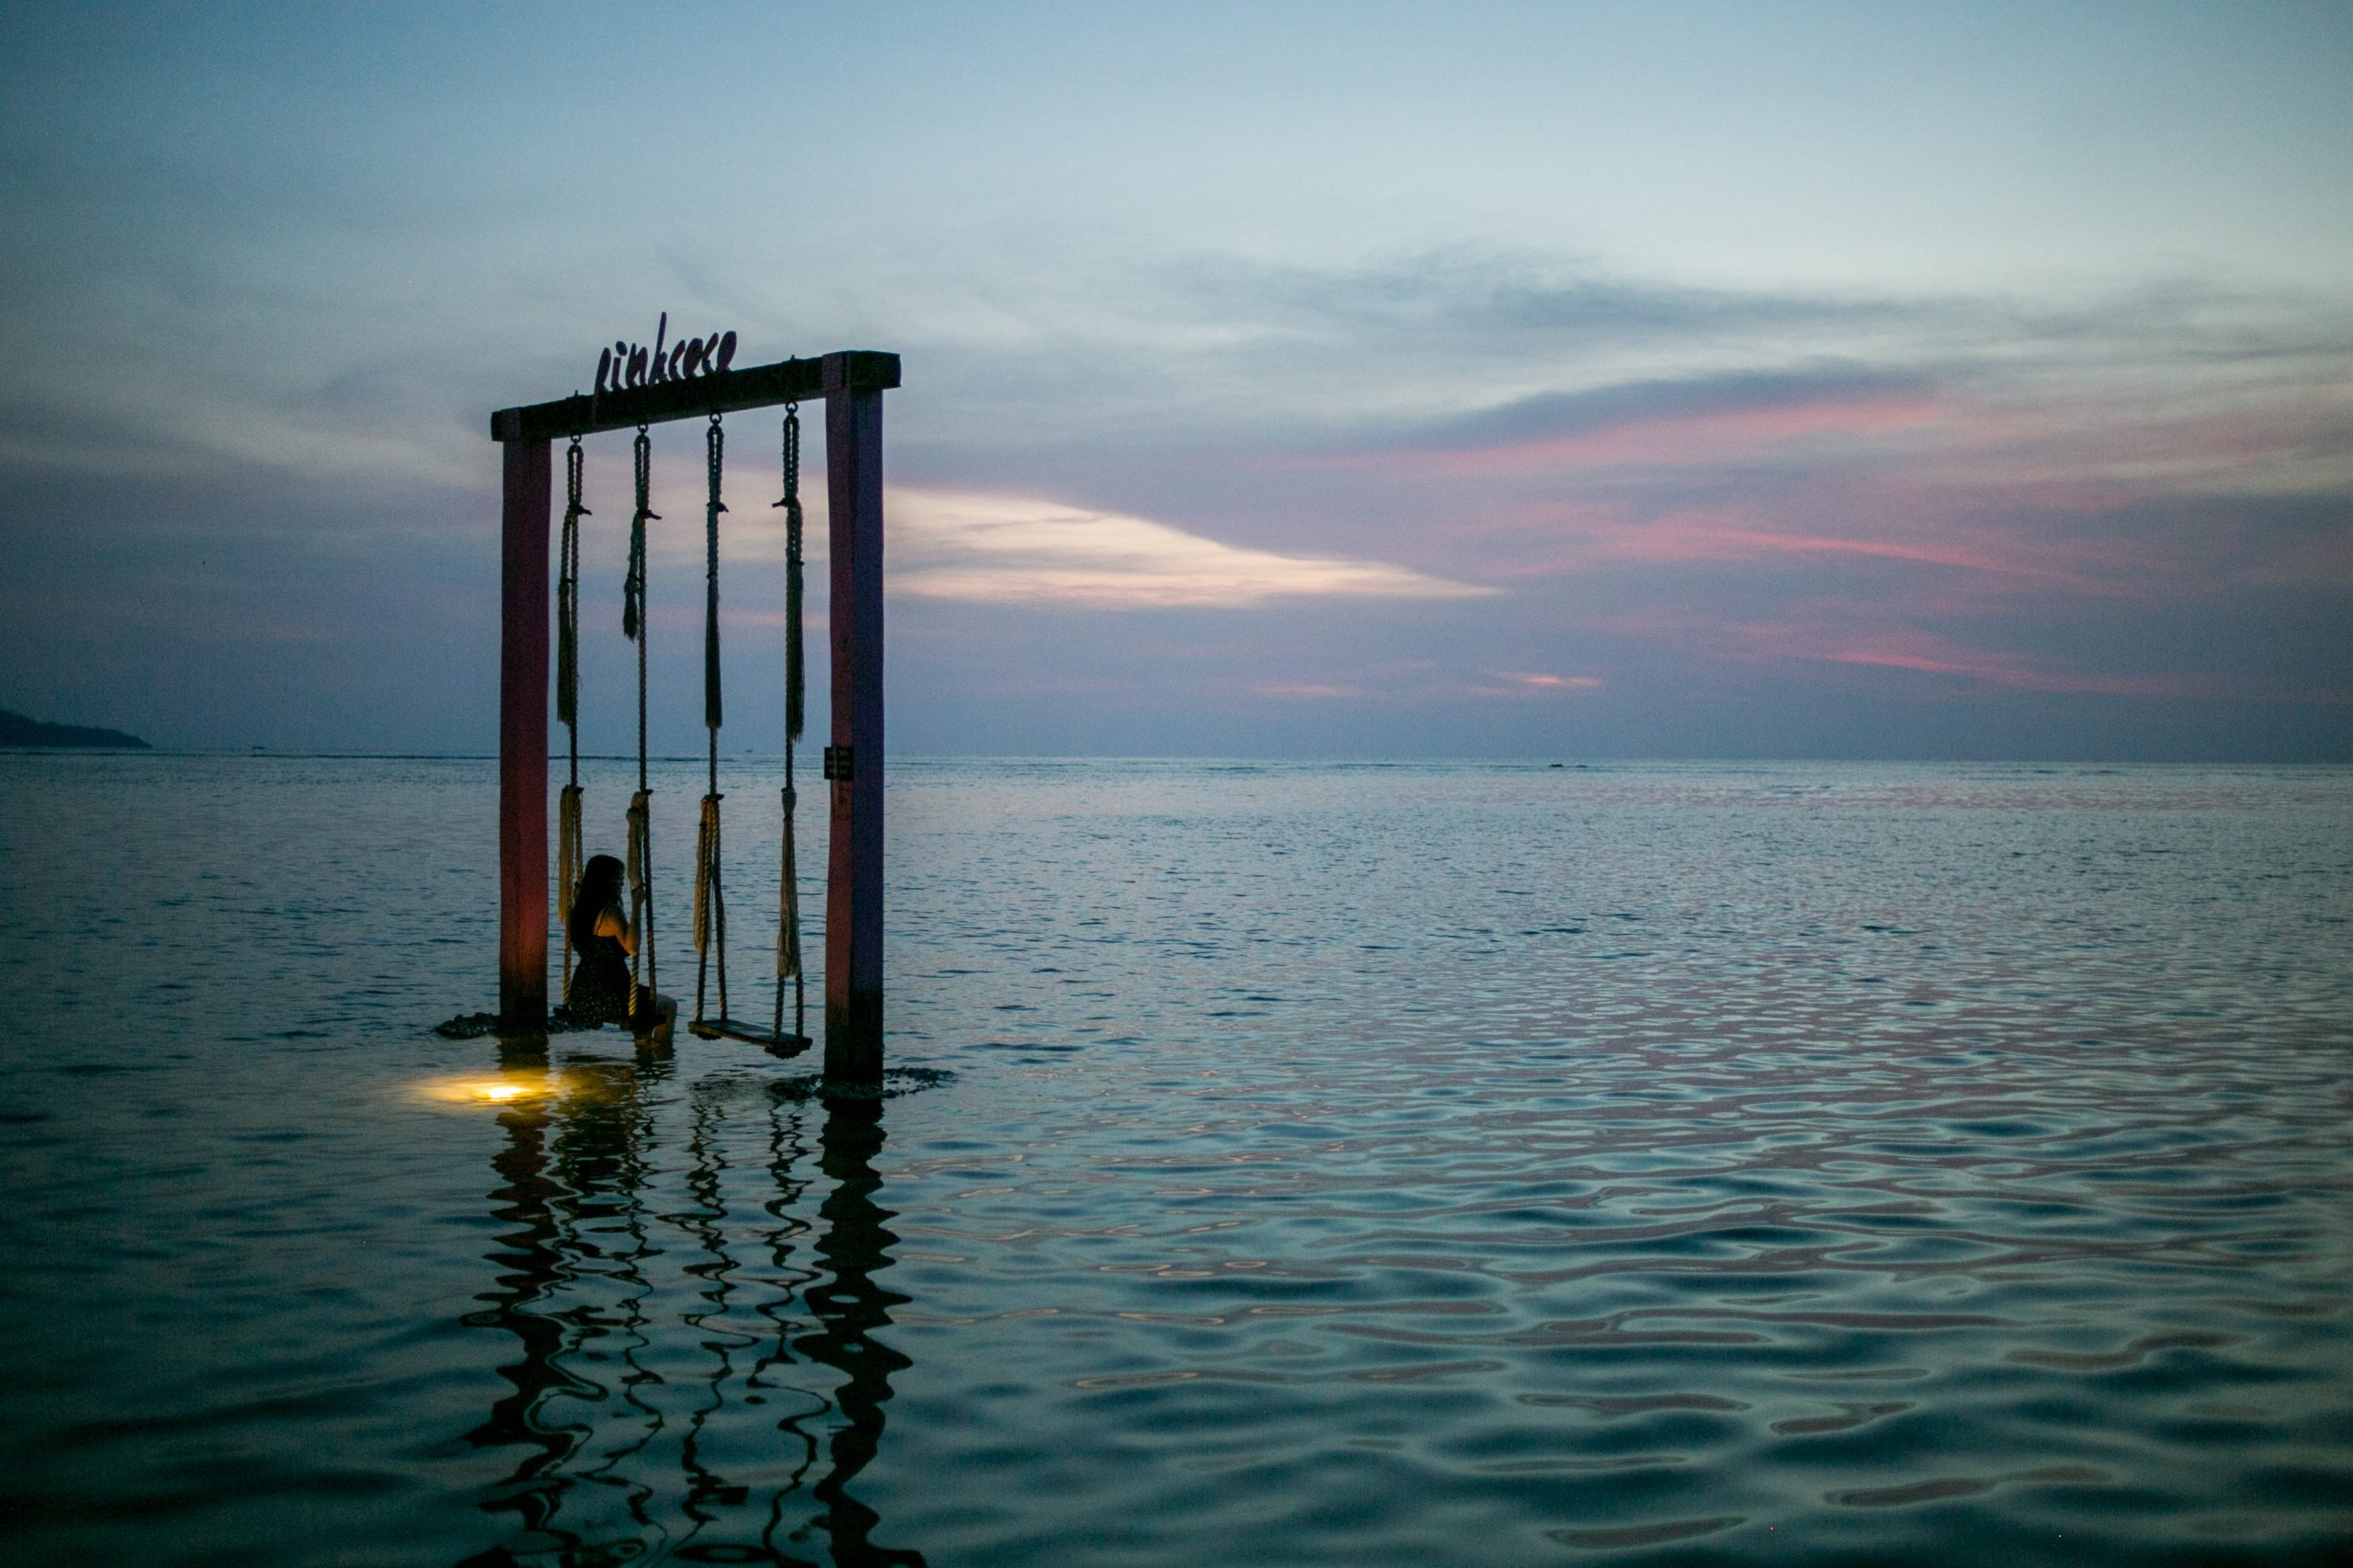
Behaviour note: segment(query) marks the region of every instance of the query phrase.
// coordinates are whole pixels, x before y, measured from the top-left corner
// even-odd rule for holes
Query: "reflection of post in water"
[[[803,1292],[809,1311],[822,1326],[793,1342],[806,1357],[846,1374],[836,1397],[843,1422],[833,1434],[829,1468],[812,1491],[826,1510],[820,1519],[838,1563],[923,1565],[921,1553],[879,1548],[870,1541],[879,1515],[849,1494],[848,1485],[876,1455],[884,1426],[883,1406],[892,1396],[890,1376],[913,1365],[908,1358],[869,1336],[890,1324],[889,1309],[910,1300],[875,1283],[873,1276],[892,1264],[887,1248],[899,1238],[883,1224],[892,1215],[873,1199],[881,1182],[871,1162],[884,1142],[879,1100],[845,1099],[834,1102],[820,1138],[822,1171],[836,1184],[821,1207],[818,1254],[831,1278]]]
[[[643,1088],[670,1075],[666,1060],[593,1063],[570,1068],[560,1097],[528,1099],[502,1109],[497,1119],[507,1138],[492,1164],[502,1183],[491,1193],[495,1217],[517,1227],[500,1237],[498,1289],[477,1298],[491,1304],[464,1318],[469,1326],[501,1328],[520,1340],[522,1358],[499,1369],[514,1387],[467,1437],[476,1449],[521,1444],[536,1449],[482,1506],[489,1513],[514,1512],[524,1528],[549,1537],[563,1553],[581,1545],[581,1537],[556,1522],[564,1494],[584,1479],[600,1479],[629,1493],[630,1512],[643,1520],[646,1487],[604,1475],[651,1437],[651,1430],[585,1473],[574,1467],[597,1428],[593,1421],[563,1422],[549,1412],[551,1403],[567,1397],[593,1409],[611,1391],[574,1370],[570,1358],[585,1342],[617,1329],[628,1338],[619,1358],[629,1368],[621,1396],[658,1430],[661,1415],[639,1402],[632,1384],[653,1375],[637,1369],[649,1287],[639,1267],[647,1248],[636,1195],[645,1174]],[[566,1299],[580,1276],[598,1267],[627,1289],[618,1322],[608,1326]],[[619,1249],[588,1238],[617,1215],[628,1245]],[[546,1069],[545,1056],[501,1054],[507,1070]]]
[[[815,1214],[814,1258],[806,1251],[805,1145],[791,1103],[771,1098],[764,1196],[770,1229],[730,1238],[724,1118],[698,1093],[686,1142],[685,1206],[676,1212],[652,1192],[658,1168],[648,1090],[671,1072],[658,1062],[573,1063],[557,1095],[503,1108],[504,1147],[494,1156],[497,1286],[466,1322],[515,1334],[523,1356],[500,1372],[513,1385],[468,1438],[477,1448],[519,1445],[529,1450],[483,1508],[511,1516],[534,1540],[513,1547],[530,1562],[600,1562],[622,1542],[601,1538],[628,1525],[600,1506],[568,1521],[558,1518],[574,1488],[618,1488],[640,1543],[785,1564],[802,1561],[777,1538],[799,1544],[822,1530],[836,1563],[922,1565],[921,1554],[873,1545],[879,1517],[848,1490],[879,1450],[892,1375],[912,1363],[873,1338],[905,1298],[875,1283],[893,1242],[872,1161],[884,1142],[876,1101],[834,1104],[818,1136],[819,1171],[832,1185]],[[688,1338],[708,1354],[709,1393],[688,1416],[676,1455],[684,1538],[661,1522],[652,1443],[664,1428],[662,1378],[638,1354],[667,1346],[662,1364],[676,1384],[676,1348]],[[767,1247],[775,1298],[754,1309],[776,1325],[763,1354],[746,1367],[735,1353],[756,1342],[715,1343],[744,1285],[732,1255],[745,1244]],[[793,1443],[801,1455],[779,1484],[772,1466],[755,1515],[751,1491],[717,1471],[712,1454]],[[601,1340],[617,1344],[620,1387],[607,1386],[580,1358]],[[829,1400],[815,1379],[792,1379],[791,1367],[813,1363],[841,1374]],[[718,1423],[748,1420],[765,1430],[716,1443]],[[683,1259],[681,1280],[648,1277],[665,1253]],[[472,1562],[517,1562],[513,1551],[496,1548]],[[796,1492],[822,1511],[788,1510]],[[758,1545],[725,1546],[756,1533]],[[839,1417],[824,1431],[828,1403]]]
[[[496,1290],[477,1298],[492,1304],[465,1317],[469,1326],[499,1326],[520,1340],[522,1358],[499,1369],[514,1389],[493,1404],[488,1418],[467,1437],[476,1448],[521,1443],[539,1450],[519,1461],[500,1495],[483,1504],[491,1511],[513,1511],[527,1530],[548,1531],[564,1483],[558,1473],[585,1434],[546,1427],[534,1417],[550,1393],[574,1385],[558,1360],[565,1335],[557,1320],[521,1310],[549,1290],[564,1267],[554,1206],[556,1185],[545,1175],[551,1119],[542,1106],[529,1103],[503,1109],[498,1118],[507,1140],[492,1165],[502,1184],[492,1191],[494,1219],[516,1227],[501,1235],[490,1259],[500,1270]]]

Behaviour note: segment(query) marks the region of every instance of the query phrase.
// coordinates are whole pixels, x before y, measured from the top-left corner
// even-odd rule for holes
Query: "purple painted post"
[[[542,438],[503,441],[502,606],[500,705],[500,1017],[504,1032],[543,1032],[547,1022],[549,894],[547,829],[550,595],[551,442]]]
[[[850,385],[849,356],[838,354],[824,358],[829,502],[831,679],[830,840],[826,937],[824,1077],[829,1084],[879,1085],[882,1074],[884,798],[881,391]]]

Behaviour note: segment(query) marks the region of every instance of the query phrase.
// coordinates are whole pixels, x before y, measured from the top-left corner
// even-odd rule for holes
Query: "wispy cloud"
[[[1921,623],[1920,614],[1824,599],[1805,604],[1775,619],[1696,629],[1736,660],[1768,665],[1836,665],[1903,672],[1944,679],[1961,687],[1979,686],[2026,691],[2149,698],[2210,699],[2234,695],[2233,683],[2208,673],[2147,669],[2126,672],[2088,670],[2061,657],[2018,649],[1985,648]]]
[[[1875,436],[1924,425],[1936,415],[1935,387],[1924,378],[1832,368],[1631,382],[1581,391],[1538,394],[1381,437],[1371,448],[1334,460],[1458,473],[1629,464],[1724,461],[1797,438],[1826,435]]]
[[[896,591],[923,597],[996,603],[1059,603],[1101,608],[1248,608],[1287,598],[1460,599],[1498,591],[1379,562],[1281,553],[1231,545],[1147,518],[1016,495],[894,488],[890,496],[891,585]]]
[[[1360,686],[1331,683],[1277,681],[1262,681],[1250,684],[1248,689],[1255,695],[1288,699],[1309,700],[1353,700],[1365,699],[1370,694]]]
[[[1496,672],[1496,678],[1524,688],[1536,691],[1571,691],[1600,689],[1606,683],[1600,678],[1587,676],[1564,676],[1554,674],[1529,672]]]
[[[1867,643],[1815,655],[1829,662],[1907,670],[1932,675],[1963,677],[1997,686],[2037,691],[2147,697],[2209,698],[2228,695],[2228,684],[2210,676],[2179,674],[2108,675],[2055,667],[2012,653],[1990,653],[1957,648],[1942,640],[1914,635],[1893,644]]]

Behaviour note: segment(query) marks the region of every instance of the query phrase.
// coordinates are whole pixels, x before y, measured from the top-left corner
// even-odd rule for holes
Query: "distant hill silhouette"
[[[92,747],[148,749],[149,742],[117,730],[51,723],[35,720],[13,711],[0,710],[0,747]]]

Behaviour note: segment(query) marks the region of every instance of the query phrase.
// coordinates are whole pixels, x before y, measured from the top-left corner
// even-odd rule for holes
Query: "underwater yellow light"
[[[460,1074],[428,1080],[415,1086],[418,1097],[437,1104],[505,1106],[535,1099],[553,1092],[557,1086],[551,1074],[517,1072],[493,1074]]]

